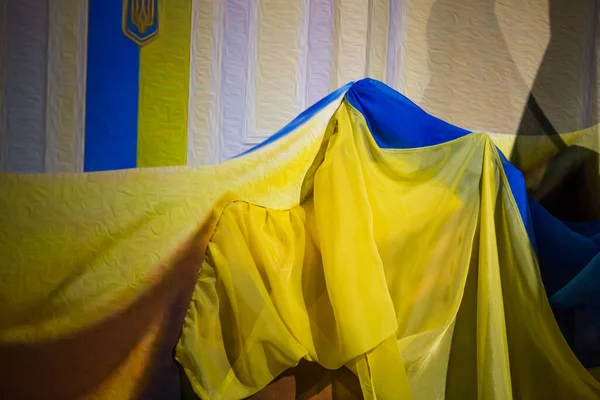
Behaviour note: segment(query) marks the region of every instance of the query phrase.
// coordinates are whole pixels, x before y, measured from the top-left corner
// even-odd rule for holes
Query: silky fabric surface
[[[550,163],[554,156],[560,152],[555,143],[560,142],[568,146],[588,146],[598,139],[598,125],[583,130],[564,134],[557,138],[546,136],[522,136],[518,138],[522,152],[518,169],[507,160],[513,149],[517,136],[506,134],[489,134],[499,150],[503,168],[520,213],[531,243],[539,257],[542,276],[548,294],[552,297],[561,287],[560,300],[554,302],[561,328],[566,335],[571,346],[587,367],[600,366],[600,296],[594,289],[600,285],[596,264],[591,262],[600,252],[600,245],[590,241],[588,237],[600,236],[600,225],[598,221],[574,224],[558,220],[527,195],[527,187],[535,186],[536,170]],[[346,101],[362,114],[377,145],[382,148],[415,148],[439,144],[462,137],[471,131],[454,126],[427,113],[407,98],[386,85],[373,79],[364,79],[352,84],[346,95]],[[568,170],[576,158],[561,159],[560,169]],[[538,247],[536,231],[540,237]]]
[[[0,395],[9,398],[177,398],[177,372],[171,356],[187,310],[178,356],[200,394],[199,381],[208,379],[216,386],[220,376],[230,374],[227,362],[211,369],[207,377],[196,375],[208,349],[197,346],[201,338],[225,320],[197,320],[198,296],[210,293],[199,289],[207,280],[195,282],[201,263],[215,271],[225,268],[230,252],[215,260],[213,251],[231,244],[218,242],[218,220],[234,229],[256,214],[256,206],[274,221],[289,213],[274,237],[271,230],[253,230],[254,246],[281,247],[281,239],[292,248],[302,227],[311,238],[320,223],[314,249],[315,263],[306,264],[314,279],[320,265],[337,280],[346,277],[348,268],[335,263],[347,256],[332,244],[334,235],[349,235],[353,230],[336,231],[336,220],[360,227],[379,221],[372,233],[392,230],[372,211],[387,210],[386,196],[391,195],[390,205],[402,202],[392,194],[376,192],[374,183],[407,168],[413,173],[439,162],[422,189],[423,205],[440,195],[465,218],[462,224],[475,223],[472,254],[479,254],[481,223],[462,207],[476,201],[453,188],[466,178],[445,160],[398,161],[400,157],[433,149],[384,150],[350,101],[339,103],[351,84],[339,90],[273,140],[239,158],[214,167],[145,169],[83,174],[0,175],[0,359]],[[376,313],[359,292],[336,291],[348,304],[336,308],[344,347],[325,346],[321,341],[327,332],[306,334],[288,342],[283,354],[266,352],[273,373],[299,355],[332,366],[345,364],[359,375],[366,396],[410,391],[413,397],[440,390],[445,375],[447,393],[487,393],[489,374],[500,376],[497,397],[506,391],[506,365],[486,369],[488,347],[472,344],[487,341],[483,328],[475,330],[476,322],[490,319],[476,311],[487,303],[480,302],[476,268],[470,267],[453,327],[439,334],[452,310],[439,310],[425,300],[415,305],[415,316],[423,311],[426,315],[398,322],[398,313],[407,312],[406,304],[398,307],[392,290],[378,290],[372,298],[380,303]],[[519,394],[554,381],[556,394],[568,389],[586,396],[598,389],[557,337],[555,326],[547,319],[546,302],[536,290],[524,307],[508,307],[497,291],[490,291],[489,302],[506,305],[506,325],[508,345],[499,340],[493,343],[510,350],[511,384]],[[387,238],[374,235],[368,242],[346,241],[341,249],[356,248],[371,271],[354,270],[358,289],[368,283],[391,286],[386,260]],[[459,144],[483,154],[479,174],[495,149],[487,140],[475,146],[474,137],[490,138],[504,152],[511,147],[515,136],[474,134],[439,145],[438,153]],[[516,208],[490,230],[509,235],[496,240],[499,248],[509,249],[528,240]],[[347,168],[347,179],[361,172],[364,179],[336,194],[340,208],[326,207],[333,200],[319,192],[334,194],[338,184],[322,184],[340,178]],[[454,286],[442,283],[432,297],[455,307],[457,278],[452,275]],[[556,151],[544,145],[546,138],[534,138],[531,157],[538,163],[547,161]],[[250,386],[240,389],[248,394],[261,388],[266,371],[250,369]],[[354,308],[365,317],[382,319],[371,327],[353,322]],[[530,369],[513,365],[512,352],[529,354]],[[435,210],[441,219],[431,223],[431,236],[448,222],[442,207]],[[527,274],[526,282],[538,282],[529,261],[522,266],[513,270]],[[441,245],[407,257],[451,257],[437,254]],[[427,285],[407,289],[407,305],[420,291],[434,290]],[[523,350],[516,343],[527,342],[529,329],[534,329],[538,339]],[[482,199],[477,178],[473,187],[456,186]],[[352,200],[364,214],[341,214]],[[506,193],[514,186],[501,179],[498,193]],[[508,174],[502,161],[491,170],[502,176]],[[564,134],[565,142],[574,143],[583,133]],[[250,207],[236,221],[234,210],[244,204]],[[435,274],[421,278],[424,283],[442,281]],[[416,277],[420,274],[417,262],[409,269]],[[487,332],[503,332],[501,322]],[[542,308],[529,316],[527,306]],[[419,359],[428,343],[432,352]],[[503,201],[497,200],[497,210],[506,210]],[[474,357],[485,354],[480,368]],[[530,380],[532,374],[545,372],[545,376]],[[469,349],[458,358],[456,349]],[[260,261],[266,252],[252,254]],[[206,311],[215,305],[201,302]],[[414,209],[397,210],[405,216]],[[416,233],[430,231],[425,224]],[[564,378],[553,379],[559,369]],[[355,340],[358,328],[365,334]],[[344,166],[334,170],[328,163]],[[518,254],[531,254],[519,247]],[[240,349],[228,348],[231,355]]]
[[[593,288],[600,285],[595,264],[588,265],[596,255],[600,254],[600,246],[590,241],[587,236],[600,236],[600,226],[598,222],[571,224],[559,220],[546,211],[533,199],[527,196],[527,187],[536,187],[537,170],[544,169],[559,151],[555,143],[560,142],[568,146],[576,145],[582,149],[598,140],[598,124],[588,129],[560,135],[558,139],[548,136],[519,136],[521,152],[519,170],[508,161],[505,155],[510,155],[513,150],[517,136],[506,134],[490,134],[500,153],[502,164],[531,243],[539,256],[542,275],[548,293],[551,297],[560,288],[569,286],[560,293],[560,302],[555,301],[559,323],[571,346],[587,367],[600,366],[600,308],[600,297]],[[364,79],[351,85],[346,95],[347,101],[363,115],[371,133],[378,146],[384,148],[413,148],[433,145],[450,141],[468,134],[469,130],[451,125],[427,113],[404,96],[382,83],[371,79]],[[578,163],[577,157],[562,157],[554,169],[569,170],[569,163]],[[535,232],[539,232],[541,242],[539,248]],[[583,229],[586,235],[578,233]],[[596,182],[587,182],[589,186]],[[273,135],[282,138],[281,134]]]
[[[283,140],[261,151],[221,165],[201,168],[176,167],[77,174],[0,174],[0,330],[0,397],[25,399],[128,398],[159,399],[179,397],[179,375],[173,355],[208,240],[205,230],[209,229],[220,200],[230,192],[272,208],[288,208],[297,201],[302,181],[318,150],[317,142],[343,97],[342,92]]]
[[[512,149],[510,141],[515,135],[493,135],[493,140],[499,148],[503,168],[531,242],[538,255],[543,280],[552,305],[556,309],[559,323],[571,346],[584,364],[589,367],[600,366],[600,293],[596,289],[600,284],[600,270],[599,265],[600,245],[589,238],[600,235],[600,226],[598,222],[571,224],[558,220],[527,195],[527,186],[532,187],[530,171],[544,164],[544,158],[557,151],[556,142],[572,144],[597,136],[598,126],[589,129],[562,135],[560,139],[543,136],[520,137],[521,148],[530,150],[523,152],[519,166],[526,175],[510,163],[504,155],[510,156]],[[384,148],[415,148],[443,143],[466,135],[470,131],[449,124],[427,113],[404,96],[378,81],[364,79],[354,84],[348,92],[346,98],[364,117],[377,144]],[[568,169],[569,165],[562,163],[561,169]],[[588,186],[596,182],[586,182]]]
[[[344,100],[331,122],[318,155],[304,182],[302,202],[287,210],[274,210],[257,203],[234,200],[223,207],[210,242],[176,354],[201,399],[236,399],[252,395],[303,357],[332,369],[346,365],[358,375],[366,399],[431,398],[600,398],[600,385],[581,365],[562,336],[550,309],[535,257],[495,146],[486,134],[471,134],[444,144],[419,149],[383,150],[376,145],[362,115]]]
[[[454,140],[468,134],[469,130],[454,126],[427,113],[411,101],[385,84],[372,79],[364,79],[355,83],[347,93],[346,98],[351,105],[363,115],[371,133],[378,146],[382,148],[398,148],[403,149],[430,146]],[[536,243],[529,211],[527,207],[527,197],[525,181],[522,173],[509,162],[502,152],[500,152],[501,161],[510,186],[531,241],[535,249]]]
[[[566,145],[584,141],[597,135],[598,125],[588,129],[561,135],[560,139],[543,136],[520,137],[521,148],[530,150],[523,152],[519,166],[525,174],[510,163],[504,155],[510,156],[512,149],[510,142],[514,135],[492,135],[493,140],[499,148],[503,168],[531,242],[539,257],[542,278],[552,304],[556,310],[559,323],[569,342],[582,362],[589,367],[600,366],[600,293],[596,289],[600,284],[600,266],[597,260],[600,253],[600,246],[588,237],[600,236],[600,226],[598,222],[572,224],[558,220],[527,195],[527,186],[532,186],[530,171],[544,164],[544,159],[557,150],[556,142],[562,142]],[[470,131],[447,123],[427,113],[408,99],[384,84],[371,79],[365,79],[355,83],[348,92],[346,98],[364,117],[377,144],[384,148],[415,148],[443,143],[467,135]],[[564,160],[561,169],[569,169]],[[586,182],[588,186],[596,182]]]

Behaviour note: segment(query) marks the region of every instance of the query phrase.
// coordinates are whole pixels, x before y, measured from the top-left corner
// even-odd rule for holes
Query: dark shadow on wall
[[[598,123],[598,113],[596,101],[596,68],[599,0],[579,0],[571,2],[551,0],[549,4],[550,39],[530,93],[518,131],[518,137],[510,159],[517,167],[522,161],[525,143],[524,135],[546,135],[560,153],[541,173],[539,184],[533,187],[530,194],[537,199],[556,217],[572,221],[582,221],[600,218],[599,195],[598,154],[581,146],[568,147],[556,134],[570,132],[590,127]]]
[[[443,111],[447,115],[462,115],[477,116],[480,127],[466,126],[472,128],[495,130],[494,123],[503,119],[502,115],[480,115],[491,110],[512,110],[511,93],[530,93],[517,130],[517,138],[512,154],[508,155],[512,163],[519,168],[526,160],[526,152],[536,151],[526,147],[529,135],[543,136],[559,153],[550,163],[533,168],[525,175],[530,196],[538,200],[551,213],[560,219],[571,221],[582,221],[600,219],[600,187],[598,154],[581,146],[568,146],[556,133],[567,133],[599,124],[600,106],[597,92],[600,55],[600,0],[528,0],[529,5],[537,1],[548,1],[550,37],[531,89],[524,81],[512,56],[499,22],[499,3],[495,0],[437,0],[432,7],[427,24],[428,55],[430,80],[425,92],[424,107]],[[588,307],[555,312],[564,335],[583,363],[589,367],[600,366],[600,307]],[[513,23],[527,24],[526,18]]]
[[[496,15],[495,6],[496,0],[437,0],[431,8],[426,28],[428,63],[430,78],[425,91],[423,105],[427,109],[441,111],[446,118],[455,117],[461,120],[450,121],[466,128],[470,128],[495,131],[499,129],[496,122],[504,116],[494,115],[489,110],[505,110],[510,108],[513,101],[511,93],[517,92],[524,93],[528,88],[513,60]]]
[[[494,126],[505,117],[490,112],[514,109],[514,93],[530,92],[517,132],[518,137],[512,154],[508,155],[512,163],[518,167],[522,164],[526,142],[520,136],[543,135],[562,153],[551,164],[533,171],[533,176],[527,176],[531,195],[539,200],[557,217],[573,221],[600,218],[600,190],[591,186],[590,182],[597,182],[598,162],[594,152],[575,146],[569,149],[556,133],[565,133],[588,127],[598,122],[598,113],[594,90],[595,74],[593,33],[598,30],[594,25],[594,15],[597,22],[599,0],[577,0],[570,2],[559,0],[535,0],[549,2],[550,38],[531,90],[520,73],[506,41],[498,19],[499,8],[497,0],[437,0],[432,7],[427,24],[428,58],[430,73],[430,80],[426,89],[423,106],[427,109],[444,110],[444,115],[462,115],[477,116],[477,122],[462,121],[458,124],[481,124],[464,127],[495,131],[502,129]],[[527,18],[514,22],[520,24],[527,23]]]
[[[560,152],[547,166],[542,167],[539,183],[530,190],[530,195],[536,199],[554,216],[567,221],[587,221],[600,219],[600,197],[599,154],[582,146],[568,146],[556,135],[591,127],[598,123],[597,82],[597,61],[600,54],[598,47],[600,0],[580,0],[569,2],[558,0],[549,0],[550,38],[524,110],[511,160],[515,165],[519,166],[525,147],[525,135],[546,135]],[[600,365],[600,308],[593,306],[555,310],[555,315],[563,334],[585,367],[596,367]]]

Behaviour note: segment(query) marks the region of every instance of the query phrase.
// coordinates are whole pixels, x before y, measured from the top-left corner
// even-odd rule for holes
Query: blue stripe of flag
[[[140,52],[139,47],[125,36],[122,30],[123,0],[89,0],[88,47],[86,102],[85,160],[84,165],[85,171],[95,171],[136,168]]]

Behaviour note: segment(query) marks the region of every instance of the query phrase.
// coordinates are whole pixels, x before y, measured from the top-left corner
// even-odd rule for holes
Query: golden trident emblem
[[[157,36],[159,28],[159,17],[158,0],[123,0],[124,7],[123,12],[123,30],[126,36],[132,40],[140,46],[147,44]]]
[[[139,33],[143,35],[154,23],[155,4],[154,0],[131,0],[131,21],[134,26],[138,29]]]

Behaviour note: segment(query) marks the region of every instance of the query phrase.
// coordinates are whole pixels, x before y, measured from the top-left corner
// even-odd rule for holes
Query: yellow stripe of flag
[[[160,0],[159,5],[159,31],[157,39],[141,48],[140,59],[140,92],[139,97],[137,167],[150,167],[180,165],[186,165],[189,78],[191,35],[191,12],[192,0]]]

